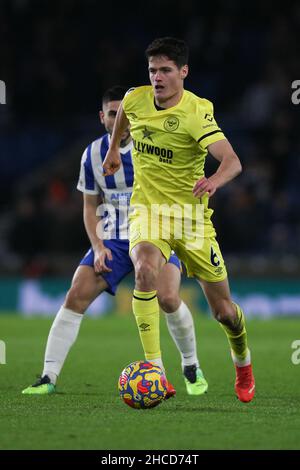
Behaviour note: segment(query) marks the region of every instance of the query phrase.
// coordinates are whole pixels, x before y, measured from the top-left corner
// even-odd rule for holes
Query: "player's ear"
[[[181,79],[185,79],[187,77],[188,73],[188,65],[184,65],[181,69],[181,74],[180,72]]]
[[[104,124],[104,114],[102,110],[100,110],[99,113],[100,122],[103,124]]]

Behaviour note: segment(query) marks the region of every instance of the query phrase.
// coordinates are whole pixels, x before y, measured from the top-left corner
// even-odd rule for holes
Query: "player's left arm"
[[[242,166],[238,156],[234,151],[231,145],[227,139],[223,139],[208,145],[207,149],[211,155],[220,162],[220,164],[216,172],[208,178],[204,177],[197,181],[193,189],[193,195],[200,198],[207,192],[210,198],[216,191],[220,187],[224,185],[240,174],[242,170]]]

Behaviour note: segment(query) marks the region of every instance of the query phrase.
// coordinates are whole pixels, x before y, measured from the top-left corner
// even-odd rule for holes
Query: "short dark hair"
[[[128,89],[128,86],[127,88],[123,86],[117,85],[110,88],[105,91],[102,97],[102,105],[111,101],[119,101],[123,99]]]
[[[189,49],[187,43],[183,40],[171,37],[156,38],[147,48],[145,52],[147,59],[154,56],[166,56],[176,64],[178,68],[182,67],[188,63]]]

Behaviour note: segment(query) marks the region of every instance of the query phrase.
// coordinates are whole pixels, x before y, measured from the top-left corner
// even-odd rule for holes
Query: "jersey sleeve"
[[[96,181],[92,165],[91,153],[91,149],[92,143],[84,152],[81,159],[80,173],[78,182],[77,187],[78,190],[84,193],[94,195],[102,194],[101,188],[99,186]]]
[[[122,101],[122,103],[123,109],[128,118],[132,113],[134,115],[133,110],[134,112],[135,104],[135,98],[138,93],[139,93],[139,88],[141,87],[135,88],[137,87],[131,87],[126,93]]]
[[[201,100],[205,103],[197,103],[195,114],[190,118],[189,123],[189,132],[192,137],[196,140],[203,149],[206,149],[208,145],[218,141],[226,138],[215,120],[213,112],[213,105],[210,101],[206,100]]]

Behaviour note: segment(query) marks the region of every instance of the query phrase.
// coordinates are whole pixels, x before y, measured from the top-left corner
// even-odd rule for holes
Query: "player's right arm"
[[[97,231],[97,225],[102,222],[97,215],[97,211],[98,205],[102,202],[100,195],[89,194],[83,193],[83,213],[84,223],[86,231],[91,243],[94,253],[94,268],[96,273],[106,272],[110,272],[112,270],[106,266],[105,261],[107,257],[111,262],[112,258],[111,249],[106,248],[102,240],[98,238]]]
[[[119,150],[120,146],[121,138],[124,132],[128,127],[129,121],[124,111],[123,107],[121,103],[118,109],[117,115],[115,121],[112,135],[108,152],[107,153],[103,165],[104,175],[106,176],[113,175],[120,168],[121,162],[120,154]]]

